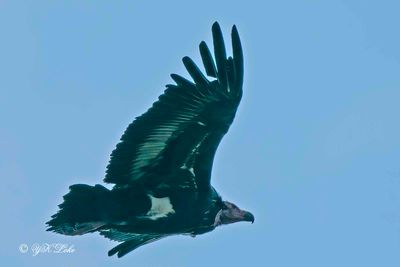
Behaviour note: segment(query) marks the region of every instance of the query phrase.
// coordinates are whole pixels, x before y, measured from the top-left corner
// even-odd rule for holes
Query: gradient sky
[[[0,0],[0,178],[2,246],[0,257],[5,266],[189,266],[272,266],[277,267],[400,266],[400,68],[399,1],[323,0],[245,1],[39,1]],[[199,63],[198,45],[203,39],[210,44],[212,22],[220,22],[228,44],[231,25],[237,24],[242,39],[245,56],[245,77],[244,96],[235,121],[219,148],[214,166],[212,182],[223,197],[254,213],[257,219],[254,224],[243,223],[222,227],[209,234],[196,237],[171,237],[143,247],[121,259],[107,257],[107,251],[117,244],[95,234],[78,237],[67,237],[45,231],[45,223],[56,210],[71,183],[101,183],[109,155],[128,123],[145,111],[171,81],[169,74],[173,72],[187,76],[180,59],[187,54]],[[74,245],[76,252],[69,254],[21,254],[17,248],[23,243],[31,246],[35,243],[62,243]]]

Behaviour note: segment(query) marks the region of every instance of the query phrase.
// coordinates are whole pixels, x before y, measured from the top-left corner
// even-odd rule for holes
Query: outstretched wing
[[[222,33],[218,23],[214,23],[212,28],[215,62],[204,40],[200,45],[200,52],[207,76],[211,77],[213,81],[209,81],[189,57],[183,57],[183,62],[194,83],[176,74],[170,75],[177,85],[168,85],[165,91],[147,112],[137,118],[129,125],[115,149],[112,153],[104,181],[108,183],[114,183],[119,186],[148,181],[141,181],[143,177],[149,179],[149,174],[156,174],[151,177],[162,177],[180,168],[190,173],[194,179],[198,189],[209,188],[212,165],[216,150],[222,138],[228,130],[233,120],[242,95],[243,71],[243,53],[237,29],[233,26],[231,35],[232,39],[233,57],[227,58]]]

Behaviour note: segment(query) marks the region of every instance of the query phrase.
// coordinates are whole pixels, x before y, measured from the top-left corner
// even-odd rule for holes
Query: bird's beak
[[[232,219],[236,221],[248,221],[252,223],[254,223],[255,218],[253,214],[248,211],[239,209],[237,210],[235,210],[231,211],[231,216],[233,217]]]
[[[227,201],[224,201],[225,208],[220,210],[217,214],[216,216],[214,225],[216,226],[225,224],[229,224],[238,222],[243,221],[248,221],[254,223],[255,218],[253,214],[245,210],[242,210],[235,205]]]
[[[243,219],[244,221],[248,221],[252,223],[254,223],[255,219],[255,218],[253,214],[247,211],[243,211]]]

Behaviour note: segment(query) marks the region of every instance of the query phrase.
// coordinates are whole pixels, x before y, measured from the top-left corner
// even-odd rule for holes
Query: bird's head
[[[225,224],[229,224],[242,221],[248,221],[253,223],[255,219],[252,213],[248,212],[249,211],[242,210],[232,203],[227,201],[223,201],[222,204],[222,208],[217,214],[215,218],[214,227]]]

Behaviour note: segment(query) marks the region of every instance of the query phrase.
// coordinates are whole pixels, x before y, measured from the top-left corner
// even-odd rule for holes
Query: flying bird
[[[115,254],[121,257],[141,246],[169,236],[182,234],[194,236],[212,231],[219,226],[244,221],[254,222],[254,216],[249,212],[241,209],[233,203],[224,200],[210,183],[212,166],[217,147],[233,121],[242,96],[243,74],[243,51],[236,26],[233,26],[231,34],[233,55],[227,58],[223,37],[219,24],[215,22],[212,27],[215,61],[205,41],[200,43],[199,48],[206,76],[188,56],[182,60],[193,81],[188,80],[176,74],[170,74],[175,84],[166,85],[166,89],[150,109],[131,123],[112,152],[103,182],[114,184],[111,190],[101,185],[74,184],[69,187],[69,191],[63,198],[64,202],[59,205],[59,210],[47,224],[47,231],[73,236],[96,232],[105,237],[120,243],[108,252],[109,257]]]

